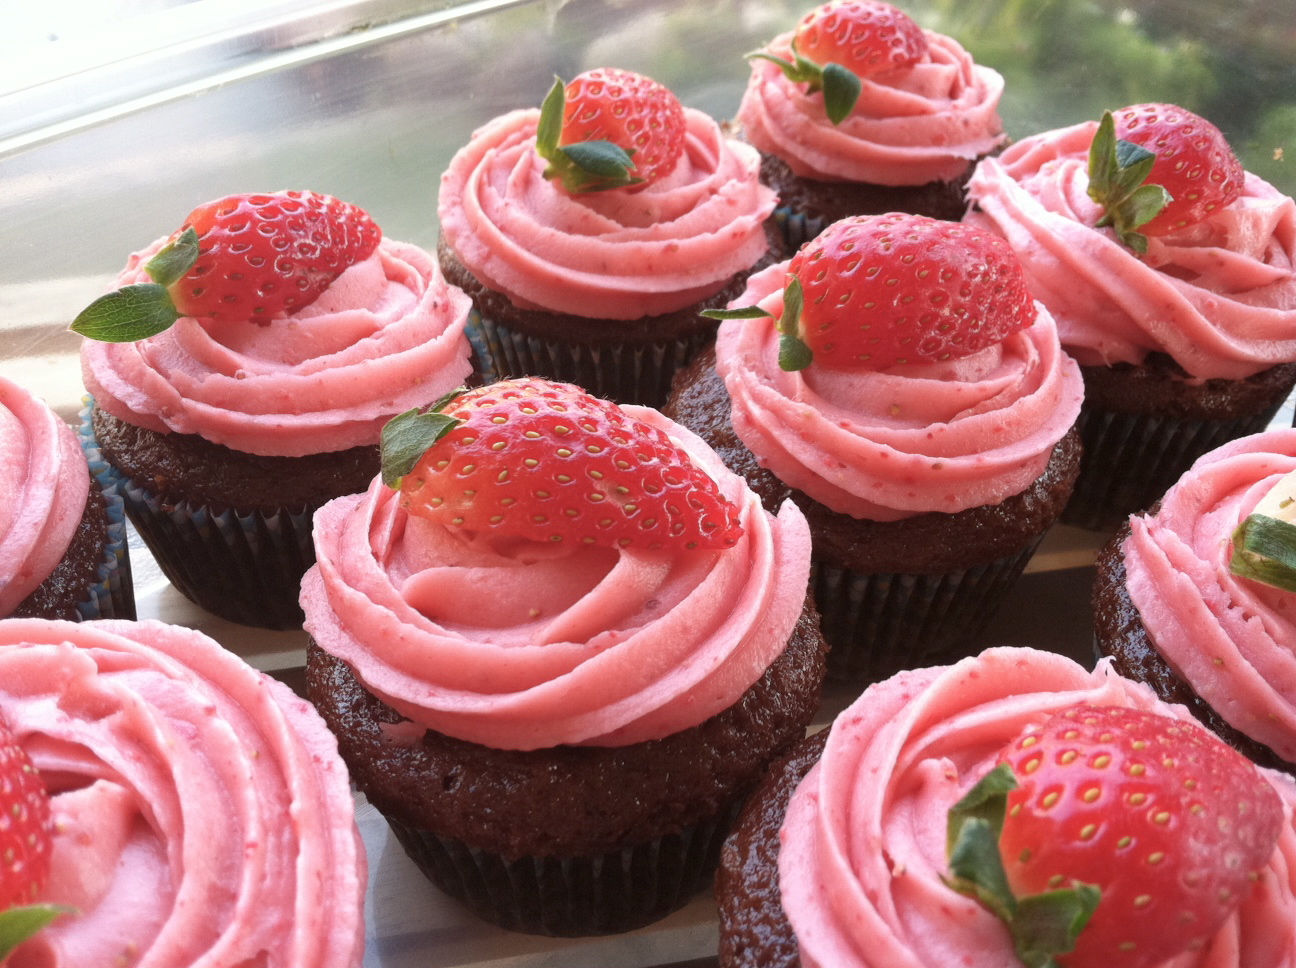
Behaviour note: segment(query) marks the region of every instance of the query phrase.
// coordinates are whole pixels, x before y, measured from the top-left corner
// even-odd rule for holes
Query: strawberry
[[[425,411],[410,411],[387,423],[382,440],[384,481],[400,489],[409,512],[457,528],[546,542],[572,541],[621,548],[636,545],[649,549],[731,548],[743,532],[736,507],[721,494],[717,485],[665,433],[613,404],[571,385],[528,378],[506,381],[454,394]]]
[[[876,0],[832,0],[806,14],[795,29],[791,44],[793,61],[759,51],[747,56],[768,59],[778,65],[791,81],[808,85],[807,92],[824,91],[825,110],[833,124],[838,124],[853,111],[861,89],[860,78],[917,63],[929,54],[925,32],[906,14],[890,4]]]
[[[574,193],[644,185],[673,170],[683,151],[686,128],[683,108],[673,93],[656,81],[627,70],[604,68],[584,72],[565,85],[558,78],[543,103],[537,134],[537,151],[549,164],[544,177],[558,179],[566,191]]]
[[[787,370],[803,369],[810,361],[827,368],[881,370],[898,364],[959,359],[999,342],[1033,322],[1035,314],[1024,271],[1004,239],[971,226],[893,212],[885,215],[857,216],[834,223],[800,249],[788,265],[788,279],[779,329],[782,336],[780,363]],[[758,308],[703,312],[713,318],[747,318],[770,315]]]
[[[1082,704],[1063,710],[1025,733],[999,756],[999,766],[950,812],[951,885],[981,900],[1007,920],[1022,959],[1029,966],[1077,968],[1150,968],[1186,951],[1202,949],[1249,892],[1274,851],[1284,816],[1278,793],[1254,765],[1199,725],[1148,711]],[[995,825],[1001,825],[997,848],[993,842]]]
[[[1089,158],[1090,196],[1106,210],[1097,225],[1112,225],[1121,240],[1139,253],[1147,251],[1146,236],[1160,237],[1200,222],[1216,210],[1233,202],[1241,194],[1245,172],[1220,131],[1210,122],[1182,108],[1166,104],[1138,104],[1104,115],[1092,144]]]
[[[78,316],[71,329],[91,338],[114,342],[138,340],[163,331],[183,316],[223,321],[269,321],[282,318],[310,304],[347,268],[371,255],[381,240],[381,231],[363,209],[332,197],[307,191],[286,191],[270,194],[233,195],[197,207],[144,268],[154,282],[128,286],[100,297]]]
[[[32,904],[49,874],[52,837],[49,792],[5,720],[0,716],[0,963],[14,947],[65,910],[54,906]]]

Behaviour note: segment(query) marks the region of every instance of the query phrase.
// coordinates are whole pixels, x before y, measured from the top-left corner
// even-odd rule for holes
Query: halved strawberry
[[[1146,236],[1158,237],[1198,223],[1218,209],[1233,202],[1241,193],[1246,172],[1217,127],[1203,118],[1175,105],[1151,103],[1131,106],[1104,114],[1091,147],[1089,159],[1089,195],[1106,210],[1098,226],[1112,225],[1123,242],[1140,253],[1147,249]]]
[[[49,794],[41,778],[5,720],[0,716],[0,962],[4,961],[12,949],[61,913],[63,908],[33,904],[49,874],[52,837]]]
[[[999,342],[1033,322],[1036,315],[1024,271],[1005,240],[973,226],[898,213],[884,215],[858,216],[836,222],[802,247],[790,262],[779,329],[782,336],[780,364],[786,370],[802,369],[811,362],[827,368],[881,370],[897,364],[959,359]],[[758,308],[703,312],[711,318],[748,318],[769,315]]]
[[[199,206],[144,268],[154,282],[127,286],[102,296],[79,314],[70,328],[90,338],[114,342],[133,341],[160,333],[184,316],[230,321],[254,320],[265,322],[284,317],[311,304],[346,268],[370,256],[381,241],[381,231],[363,209],[332,197],[308,191],[286,191],[267,194],[233,195]]]
[[[506,381],[452,395],[426,411],[410,411],[390,421],[383,433],[383,473],[388,485],[399,488],[409,512],[457,528],[546,542],[572,541],[603,546],[688,549],[731,547],[742,534],[737,508],[721,494],[717,485],[663,431],[572,385],[527,378]]]
[[[1065,709],[1023,735],[1000,755],[1000,764],[950,812],[950,885],[979,899],[1008,922],[1023,962],[1041,968],[1150,968],[1189,950],[1201,950],[1252,889],[1260,871],[1272,856],[1284,818],[1280,797],[1254,765],[1197,724],[1141,710],[1085,704]]]
[[[565,85],[557,78],[542,106],[537,135],[537,151],[549,164],[544,177],[557,178],[568,192],[585,192],[647,184],[673,169],[683,151],[686,127],[682,105],[671,91],[653,79],[624,69],[602,68],[584,72]]]
[[[795,29],[791,45],[793,61],[761,51],[748,55],[769,60],[778,65],[791,81],[807,84],[807,92],[823,91],[825,110],[832,123],[838,124],[853,111],[861,89],[860,78],[916,63],[927,55],[929,46],[923,29],[901,10],[880,0],[832,0],[806,14]]]

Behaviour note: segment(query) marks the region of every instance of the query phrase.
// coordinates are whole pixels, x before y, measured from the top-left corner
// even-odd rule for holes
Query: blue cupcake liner
[[[87,398],[79,414],[78,439],[94,479],[105,498],[108,523],[108,534],[96,579],[85,599],[76,605],[82,620],[109,619],[135,619],[136,615],[126,522],[125,506],[120,490],[89,429],[90,407]]]
[[[1042,540],[1043,533],[1019,552],[973,568],[933,574],[859,573],[820,561],[812,561],[811,585],[829,650],[827,663],[829,680],[865,684],[881,681],[902,670],[948,664],[980,650],[978,638],[1021,575]]]
[[[81,430],[83,445],[96,453],[96,474],[119,493],[127,515],[167,579],[189,600],[218,616],[235,623],[273,629],[298,629],[305,620],[298,601],[302,577],[315,560],[312,532],[314,507],[260,512],[221,511],[186,501],[164,502],[159,494],[137,483],[99,455],[87,409]]]
[[[828,224],[822,217],[814,217],[795,211],[789,207],[781,206],[774,209],[773,218],[781,233],[790,253],[795,253],[804,243],[817,236]]]
[[[562,937],[594,936],[621,933],[648,925],[685,906],[699,892],[710,886],[724,840],[738,815],[741,800],[685,829],[644,843],[588,857],[552,857],[528,856],[512,859],[468,845],[462,841],[410,826],[390,816],[386,818],[397,840],[432,883],[478,917],[502,928],[529,934]]]
[[[706,327],[684,339],[654,340],[650,342],[594,345],[583,342],[527,335],[493,319],[484,317],[475,309],[469,313],[468,328],[470,341],[481,349],[485,382],[529,376],[536,376],[577,385],[594,395],[622,403],[637,404],[659,408],[665,404],[675,373],[691,361],[700,350],[714,339],[714,328]]]

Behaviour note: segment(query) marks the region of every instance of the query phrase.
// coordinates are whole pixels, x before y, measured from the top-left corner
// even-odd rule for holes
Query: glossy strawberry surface
[[[33,901],[49,873],[51,838],[49,795],[42,780],[6,722],[0,717],[0,911]]]
[[[629,153],[633,162],[629,175],[644,182],[650,182],[673,169],[683,151],[685,135],[685,123],[683,109],[677,97],[667,88],[655,80],[627,70],[600,67],[578,75],[565,86],[565,104],[559,146],[567,146],[585,142],[608,141]]]
[[[1033,322],[1035,313],[1024,272],[1009,246],[1001,238],[970,226],[894,212],[886,215],[853,217],[833,224],[804,246],[791,261],[787,273],[799,281],[803,304],[797,330],[819,366],[879,370],[898,364],[959,359],[999,342]]]
[[[862,77],[892,69],[908,66],[922,59],[928,53],[928,42],[920,26],[901,10],[879,0],[833,0],[805,14],[794,32],[797,53],[821,67],[829,63],[836,63]]]
[[[718,486],[660,429],[572,385],[522,378],[467,391],[448,402],[440,411],[455,420],[454,427],[432,444],[399,483],[409,512],[453,527],[539,541],[657,549],[725,548],[733,545],[742,533],[737,510],[720,492]]]
[[[1021,738],[1001,756],[1018,780],[1018,788],[1009,793],[1000,846],[1009,883],[1018,897],[1088,883],[1102,892],[1093,917],[1079,935],[1074,952],[1056,957],[1067,968],[1148,968],[1187,950],[1200,950],[1253,887],[1257,873],[1272,855],[1283,816],[1281,802],[1272,786],[1251,763],[1197,724],[1128,708],[1081,705],[1062,711]]]

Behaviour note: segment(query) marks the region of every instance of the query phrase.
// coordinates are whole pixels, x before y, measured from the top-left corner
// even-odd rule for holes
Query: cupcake
[[[743,138],[760,150],[762,180],[778,193],[785,232],[793,250],[829,224],[849,216],[903,211],[957,221],[965,211],[964,185],[977,159],[995,152],[1007,139],[997,110],[1004,83],[998,72],[980,65],[952,38],[921,28],[901,10],[877,0],[834,0],[807,13],[793,31],[781,34],[749,58],[752,71],[736,117]]]
[[[663,85],[627,71],[605,69],[586,72],[564,87],[557,82],[542,108],[509,112],[478,129],[442,175],[438,207],[441,229],[439,255],[445,276],[473,297],[475,319],[495,379],[535,375],[575,383],[597,395],[619,401],[660,407],[675,371],[714,337],[714,323],[698,316],[699,309],[722,306],[738,294],[751,268],[783,256],[780,249],[772,252],[774,193],[759,183],[757,152],[725,137],[717,123],[700,111],[684,108]],[[614,156],[609,161],[596,150],[600,145]],[[604,175],[606,160],[614,174]]]
[[[1055,315],[1065,350],[1081,363],[1087,395],[1080,422],[1086,450],[1081,479],[1063,521],[1090,529],[1115,529],[1129,514],[1147,509],[1199,456],[1231,439],[1265,429],[1296,381],[1296,203],[1259,178],[1243,171],[1216,127],[1172,105],[1132,105],[1099,122],[1087,122],[1027,138],[979,165],[968,187],[974,208],[966,220],[1006,236],[1026,269],[1034,295]],[[1176,173],[1175,168],[1201,175],[1199,180]],[[1125,160],[1116,159],[1120,141]]]
[[[1118,677],[1104,661],[1091,673],[1063,656],[1031,649],[999,648],[950,666],[908,671],[873,687],[770,775],[751,799],[725,848],[717,881],[721,968],[790,968],[804,964],[856,968],[1000,968],[1024,964],[1141,968],[1279,968],[1296,960],[1296,903],[1289,874],[1296,859],[1296,785],[1284,774],[1258,769],[1194,723],[1184,708],[1160,703],[1146,686]],[[1049,877],[1057,904],[1076,902],[1087,918],[1078,934],[1062,931],[1067,946],[1030,948],[1021,931],[957,888],[997,865],[1015,899],[1012,911],[1040,910],[1034,879]],[[971,793],[986,793],[987,814],[979,822],[969,817]],[[966,863],[962,848],[984,845],[984,867]],[[991,780],[1001,780],[1008,793],[989,794]],[[953,827],[955,852],[948,851],[946,826]],[[1004,899],[1000,886],[986,895]]]
[[[819,703],[824,647],[807,594],[809,539],[804,518],[790,502],[775,516],[693,436],[649,408],[619,407],[566,385],[527,379],[472,390],[436,412],[397,418],[384,440],[385,467],[399,491],[377,479],[367,493],[332,501],[315,515],[318,562],[303,581],[309,696],[334,731],[357,784],[431,882],[489,922],[530,934],[585,935],[626,931],[661,918],[709,883],[722,839],[742,799],[772,760],[801,738]]]
[[[101,618],[135,618],[134,603],[122,501],[115,488],[97,481],[72,429],[35,396],[11,381],[0,376],[0,617],[12,616],[75,620]]]
[[[1237,529],[1258,513],[1272,519],[1281,510],[1269,510],[1268,494],[1290,505],[1296,486],[1296,431],[1282,428],[1233,441],[1200,458],[1149,513],[1132,516],[1099,556],[1094,592],[1096,646],[1122,674],[1149,683],[1164,700],[1186,705],[1201,721],[1242,752],[1263,765],[1296,773],[1296,698],[1291,685],[1296,676],[1296,590],[1262,581],[1233,561],[1246,547]],[[1289,559],[1296,542],[1286,537]]]
[[[1046,531],[1062,512],[1080,463],[1074,424],[1083,393],[1076,365],[1061,352],[1051,315],[1028,297],[1022,273],[1003,241],[983,231],[917,216],[895,214],[849,218],[832,225],[788,262],[753,276],[743,297],[721,325],[714,352],[681,374],[666,412],[705,439],[770,505],[791,496],[810,521],[814,552],[812,585],[830,649],[830,676],[860,683],[963,654],[1019,575]]]
[[[131,256],[113,291],[85,310],[73,328],[92,337],[82,344],[82,375],[94,402],[89,435],[120,486],[129,516],[166,576],[189,600],[230,621],[270,628],[300,628],[298,598],[301,576],[314,559],[309,527],[314,510],[336,496],[363,491],[379,468],[378,438],[385,420],[413,406],[429,404],[470,377],[470,348],[465,335],[469,300],[442,277],[432,256],[420,248],[385,238],[363,210],[307,191],[233,197],[195,209],[182,231]],[[170,269],[177,255],[194,256],[202,248],[192,268]],[[300,253],[297,263],[276,255],[282,249]]]
[[[94,621],[77,624],[30,619],[0,620],[0,715],[43,780],[51,819],[47,875],[35,891],[35,901],[58,906],[61,915],[4,961],[9,968],[128,965],[261,965],[288,968],[359,968],[363,954],[365,863],[346,772],[332,737],[308,703],[197,632],[155,622]]]

